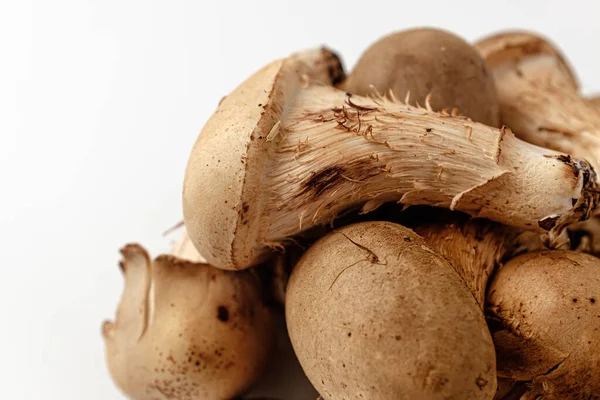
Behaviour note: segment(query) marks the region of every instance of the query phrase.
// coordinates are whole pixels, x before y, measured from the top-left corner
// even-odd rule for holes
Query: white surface
[[[273,59],[304,48],[326,44],[341,53],[347,67],[353,66],[359,55],[372,41],[394,30],[423,25],[443,27],[471,40],[495,30],[514,27],[540,31],[557,41],[576,67],[586,92],[600,91],[600,55],[598,51],[600,3],[591,1],[434,2],[428,1],[355,1],[263,1],[257,5],[250,1],[130,1],[72,0],[37,1],[17,0],[0,2],[0,237],[3,275],[0,285],[0,399],[110,400],[122,398],[109,379],[104,363],[100,324],[104,318],[113,318],[122,283],[117,265],[119,246],[129,241],[139,241],[156,253],[169,248],[171,242],[160,234],[181,219],[180,190],[188,152],[202,126],[222,97],[258,68]]]

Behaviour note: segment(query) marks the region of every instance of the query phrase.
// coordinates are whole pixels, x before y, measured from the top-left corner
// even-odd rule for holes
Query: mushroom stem
[[[590,101],[581,97],[574,74],[562,55],[551,43],[540,37],[519,31],[491,36],[480,41],[476,46],[486,61],[494,75],[499,98],[503,123],[511,127],[520,138],[531,143],[563,152],[586,159],[596,168],[600,167],[600,114]]]
[[[183,194],[184,216],[190,237],[202,255],[212,264],[224,269],[243,269],[260,262],[270,251],[291,237],[313,226],[330,222],[342,211],[362,207],[363,212],[371,211],[384,202],[394,201],[409,205],[431,205],[461,211],[524,229],[550,232],[551,243],[566,224],[586,218],[598,202],[595,173],[587,162],[518,140],[508,128],[497,129],[446,113],[434,113],[427,102],[425,110],[379,96],[372,98],[353,96],[322,83],[328,80],[319,69],[328,64],[331,54],[322,49],[321,53],[307,52],[275,62],[259,71],[224,100],[199,137],[188,162]]]
[[[518,251],[522,248],[524,236],[530,237],[535,236],[528,233],[524,235],[522,231],[485,220],[468,220],[437,224],[426,224],[415,227],[415,232],[424,238],[430,246],[447,259],[468,286],[481,308],[483,309],[485,302],[486,287],[489,279],[505,257]]]
[[[353,97],[327,86],[313,86],[300,92],[279,126],[280,133],[270,155],[271,162],[265,174],[269,183],[265,205],[270,222],[267,236],[275,241],[317,224],[328,222],[350,206],[363,206],[363,211],[368,212],[385,202],[394,201],[409,205],[430,205],[463,211],[475,216],[488,218],[521,228],[542,231],[556,226],[558,215],[564,220],[579,220],[589,210],[594,184],[588,177],[595,174],[586,163],[521,141],[507,129],[496,129],[462,118],[452,117],[381,98]],[[574,198],[580,204],[573,208]]]

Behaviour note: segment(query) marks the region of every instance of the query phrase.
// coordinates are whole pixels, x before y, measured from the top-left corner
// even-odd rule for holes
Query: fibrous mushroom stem
[[[394,201],[409,205],[431,205],[463,211],[473,216],[484,217],[520,228],[542,231],[564,227],[567,223],[585,218],[598,201],[594,171],[586,162],[526,143],[516,138],[508,128],[496,129],[461,118],[447,116],[381,98],[368,98],[348,95],[331,87],[314,85],[298,92],[294,102],[286,111],[280,124],[277,145],[269,148],[269,160],[265,168],[265,182],[270,182],[263,192],[267,223],[263,225],[262,235],[270,242],[280,240],[310,226],[331,221],[339,212],[353,206],[374,209],[373,204]]]
[[[486,288],[488,281],[502,261],[502,260],[525,250],[531,250],[542,246],[538,235],[533,232],[526,232],[489,221],[483,220],[454,218],[452,222],[420,224],[412,229],[426,240],[428,244],[447,259],[465,282],[483,310],[485,303]]]

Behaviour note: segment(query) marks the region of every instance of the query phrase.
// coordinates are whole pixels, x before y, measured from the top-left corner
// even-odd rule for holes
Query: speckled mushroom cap
[[[528,381],[527,392],[521,399],[525,400],[544,399],[597,399],[600,391],[600,259],[580,252],[555,250],[530,253],[516,257],[500,268],[490,284],[487,297],[488,315],[498,356],[497,363],[499,376],[507,377],[522,381]]]
[[[556,46],[546,39],[538,35],[532,33],[519,31],[512,31],[489,36],[477,42],[475,46],[491,69],[495,69],[505,64],[518,65],[524,65],[535,60],[536,57],[543,56],[551,56],[557,66],[569,78],[569,82],[576,90],[578,87],[578,81],[573,70],[566,59],[556,47]]]
[[[320,81],[326,84],[334,84],[343,79],[344,74],[339,58],[327,49],[316,49],[270,63],[242,84],[223,100],[215,114],[208,120],[192,150],[187,166],[183,191],[183,203],[184,219],[194,245],[210,264],[226,269],[235,269],[240,265],[256,264],[260,257],[256,253],[261,249],[254,249],[253,245],[261,227],[259,177],[263,176],[271,141],[278,132],[279,122],[286,111],[285,104],[293,103],[292,99],[302,87],[308,86],[309,81]],[[211,247],[207,240],[199,241],[195,232],[202,232],[202,236],[210,235]]]
[[[232,398],[241,394],[260,376],[267,362],[274,339],[274,327],[271,310],[263,303],[260,282],[250,270],[235,273],[214,268],[208,265],[187,261],[168,255],[161,255],[152,261],[146,251],[139,245],[127,245],[121,251],[124,258],[121,265],[125,278],[125,285],[115,322],[105,322],[102,328],[109,371],[116,385],[133,400],[149,400],[171,398],[181,400],[211,399],[216,400]]]

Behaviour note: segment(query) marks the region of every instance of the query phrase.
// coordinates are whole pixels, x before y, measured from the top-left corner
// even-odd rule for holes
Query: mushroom
[[[200,134],[188,161],[183,191],[184,220],[194,245],[210,264],[225,269],[244,269],[256,264],[295,235],[309,228],[332,221],[340,213],[357,207],[367,213],[389,200],[407,205],[424,204],[454,209],[519,227],[541,231],[551,230],[550,239],[570,222],[586,218],[598,201],[594,172],[586,162],[523,142],[505,128],[497,129],[462,118],[433,112],[427,102],[426,109],[413,107],[385,97],[367,98],[350,95],[331,86],[340,75],[340,62],[330,51],[321,49],[299,53],[267,65],[242,84],[223,100]]]
[[[391,89],[399,98],[409,97],[412,104],[425,104],[429,95],[431,107],[436,111],[457,108],[460,112],[476,121],[491,126],[499,126],[499,106],[493,77],[484,61],[475,48],[461,38],[451,33],[439,29],[421,28],[398,32],[382,38],[366,50],[345,82],[344,88],[351,93],[366,96],[372,93],[373,87],[382,94]]]
[[[594,377],[600,374],[600,309],[596,309],[596,300],[600,295],[600,259],[573,251],[555,250],[534,251],[541,247],[531,233],[525,233],[484,220],[467,219],[456,215],[440,223],[425,223],[413,229],[424,237],[428,245],[444,256],[454,267],[483,307],[483,293],[487,290],[486,314],[489,318],[496,350],[498,377],[509,379],[502,384],[509,386],[511,380],[517,381],[515,391],[523,394],[522,400],[533,400],[542,395],[549,399],[587,399],[590,393],[600,393],[600,380]]]
[[[191,262],[169,255],[162,255],[151,261],[147,252],[140,245],[130,244],[120,250],[124,258],[120,265],[125,277],[125,285],[115,322],[105,322],[102,328],[109,371],[116,385],[129,397],[136,400],[148,400],[174,398],[179,400],[232,398],[244,392],[261,374],[266,364],[274,337],[274,327],[271,311],[263,302],[260,282],[252,271],[235,273],[217,269],[205,264]]]
[[[595,167],[600,167],[600,115],[594,107],[580,95],[577,80],[573,71],[559,50],[546,39],[531,33],[521,32],[506,32],[483,39],[476,46],[493,72],[500,102],[502,122],[511,127],[519,137],[531,143],[564,152],[587,160]]]
[[[511,260],[501,267],[491,282],[488,294],[488,312],[492,321],[493,336],[498,358],[498,375],[531,382],[521,400],[548,399],[596,399],[600,391],[600,260],[588,254],[570,251],[555,250],[524,254]]]
[[[481,311],[458,275],[444,258],[435,252],[414,232],[400,225],[387,222],[365,222],[344,227],[323,237],[308,250],[292,272],[286,299],[286,318],[292,344],[306,374],[324,399],[362,398],[367,399],[492,399],[496,391],[495,358],[492,341]]]

